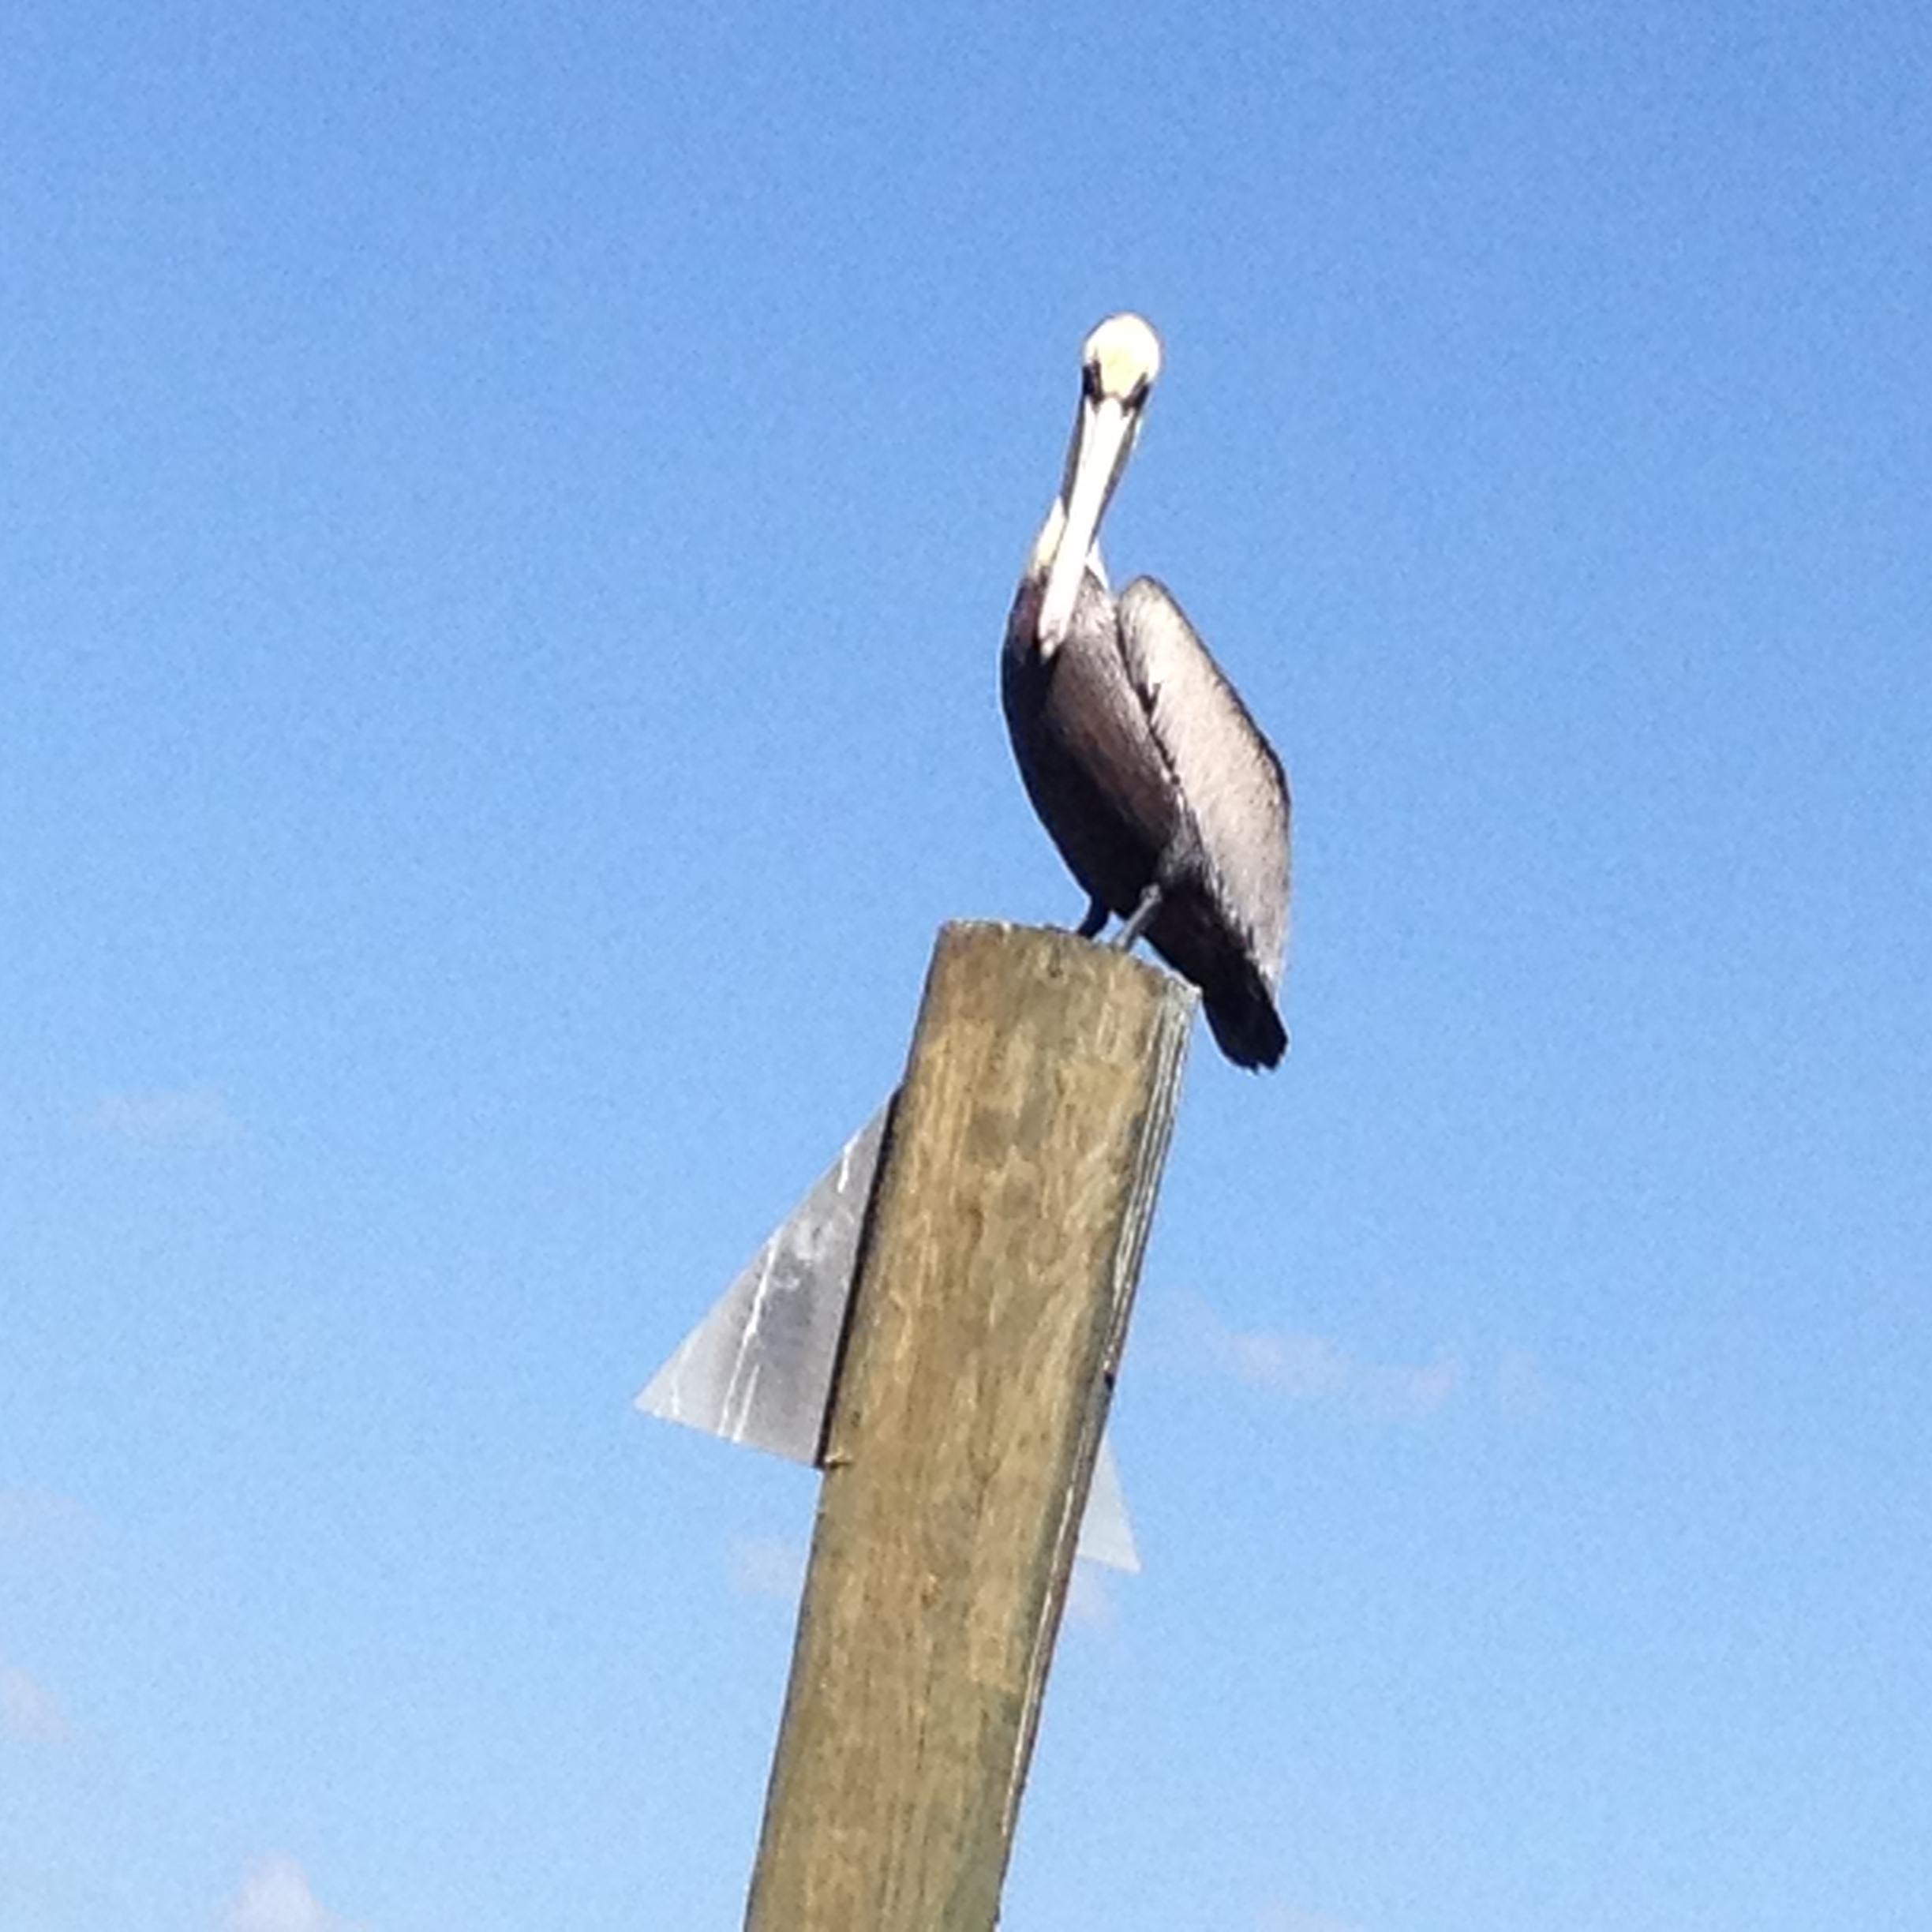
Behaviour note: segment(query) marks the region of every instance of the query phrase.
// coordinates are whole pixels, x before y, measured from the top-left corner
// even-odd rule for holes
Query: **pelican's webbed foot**
[[[1096,896],[1091,897],[1088,908],[1076,930],[1077,935],[1089,941],[1095,938],[1105,926],[1110,915],[1110,909],[1103,900]]]

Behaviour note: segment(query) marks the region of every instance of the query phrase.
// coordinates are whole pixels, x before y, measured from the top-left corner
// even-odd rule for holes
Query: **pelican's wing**
[[[1118,605],[1119,636],[1126,668],[1197,826],[1229,912],[1243,929],[1271,989],[1278,983],[1286,938],[1290,875],[1290,803],[1287,784],[1279,758],[1170,593],[1159,582],[1142,576],[1125,587]]]

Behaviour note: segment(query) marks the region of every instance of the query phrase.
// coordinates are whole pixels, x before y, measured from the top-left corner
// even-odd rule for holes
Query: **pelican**
[[[1290,798],[1280,761],[1170,593],[1152,578],[1138,577],[1114,597],[1098,549],[1099,527],[1131,455],[1162,356],[1158,337],[1142,317],[1124,313],[1100,323],[1084,343],[1082,393],[1062,482],[1015,593],[1002,654],[1002,698],[1020,773],[1032,803],[1091,903],[1078,932],[1094,939],[1113,913],[1125,920],[1114,943],[1129,949],[1141,937],[1201,991],[1210,1030],[1228,1059],[1245,1068],[1275,1066],[1287,1043],[1275,1001],[1288,934]]]

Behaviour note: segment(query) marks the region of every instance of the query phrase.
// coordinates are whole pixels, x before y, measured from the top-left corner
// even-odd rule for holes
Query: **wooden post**
[[[1194,994],[1159,968],[1062,932],[970,923],[942,931],[874,1198],[828,1440],[824,1482],[747,1922],[748,1932],[983,1932],[994,1925],[1054,1638],[1178,1099]]]

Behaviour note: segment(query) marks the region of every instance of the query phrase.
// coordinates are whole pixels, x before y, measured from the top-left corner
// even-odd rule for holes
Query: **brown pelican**
[[[1240,1066],[1275,1066],[1287,1043],[1275,1001],[1287,934],[1290,796],[1279,758],[1172,597],[1159,582],[1138,577],[1116,599],[1109,590],[1097,545],[1099,525],[1132,451],[1161,358],[1158,338],[1141,317],[1121,313],[1100,324],[1083,346],[1083,391],[1061,489],[1039,537],[1009,612],[1001,667],[1003,704],[1022,777],[1035,809],[1091,902],[1079,932],[1094,938],[1113,912],[1125,919],[1116,943],[1129,948],[1141,936],[1202,992],[1208,1024],[1223,1053]]]

